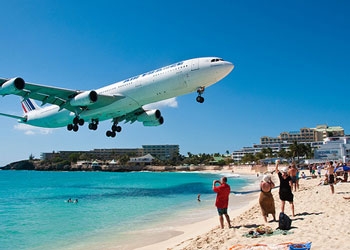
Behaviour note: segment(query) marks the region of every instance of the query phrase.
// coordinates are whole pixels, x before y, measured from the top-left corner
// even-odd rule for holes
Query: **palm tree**
[[[296,156],[299,163],[299,157],[302,156],[308,158],[312,158],[313,154],[311,146],[308,144],[298,144],[295,140],[291,146],[289,147],[292,154],[293,160]]]
[[[288,152],[285,152],[287,151],[283,148],[279,150],[281,151],[278,152],[278,157],[284,158],[288,158]]]

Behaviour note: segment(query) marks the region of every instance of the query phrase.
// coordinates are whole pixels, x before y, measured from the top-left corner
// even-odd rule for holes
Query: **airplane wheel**
[[[69,131],[73,130],[73,125],[72,124],[68,124],[67,127],[68,132]]]
[[[117,129],[117,125],[113,124],[111,128],[112,131],[116,131]]]
[[[84,124],[84,120],[83,119],[79,119],[78,124],[81,126],[85,125]]]
[[[114,138],[116,136],[116,132],[112,131],[111,133],[111,137]]]
[[[117,126],[116,128],[116,132],[119,132],[117,133],[121,132],[122,129],[121,126]]]
[[[78,124],[79,120],[79,118],[78,117],[74,117],[73,122],[73,124]]]
[[[89,127],[90,130],[96,130],[97,128],[97,124],[93,123],[90,123],[88,127]]]
[[[76,132],[77,132],[79,128],[77,124],[74,124],[73,127],[73,131]]]
[[[112,132],[108,130],[107,132],[106,130],[106,135],[107,137],[111,137]]]
[[[204,102],[204,98],[201,96],[197,96],[196,101],[200,103],[203,103]]]

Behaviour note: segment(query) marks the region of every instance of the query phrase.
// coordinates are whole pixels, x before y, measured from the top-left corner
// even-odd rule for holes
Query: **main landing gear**
[[[74,130],[72,131],[77,132],[79,130],[79,126],[83,126],[84,124],[84,120],[79,118],[77,115],[73,120],[73,123],[72,124],[68,124],[67,126],[67,130],[70,131]]]
[[[94,120],[94,118],[91,123],[90,122],[88,128],[91,130],[97,130],[98,126],[98,120]]]
[[[204,99],[201,95],[204,93],[205,87],[199,87],[197,90],[198,95],[196,99],[197,102],[202,103],[204,102]]]
[[[117,133],[121,132],[122,129],[121,126],[117,125],[119,123],[115,122],[114,122],[111,128],[111,130],[106,131],[106,136],[108,137],[112,137],[112,138],[116,136],[116,132],[119,132]]]

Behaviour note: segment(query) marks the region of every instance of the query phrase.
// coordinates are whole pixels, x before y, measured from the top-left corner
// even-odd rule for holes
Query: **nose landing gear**
[[[203,103],[204,101],[204,99],[201,95],[204,93],[205,87],[199,87],[197,90],[198,96],[196,97],[196,101],[200,103]]]

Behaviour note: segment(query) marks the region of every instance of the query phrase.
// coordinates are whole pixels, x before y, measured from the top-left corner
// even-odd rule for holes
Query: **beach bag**
[[[282,230],[289,230],[291,227],[292,220],[284,213],[282,211],[279,216],[279,226],[278,228]]]
[[[306,242],[308,243],[300,244],[293,244],[287,246],[289,246],[289,250],[311,250],[311,242]]]

